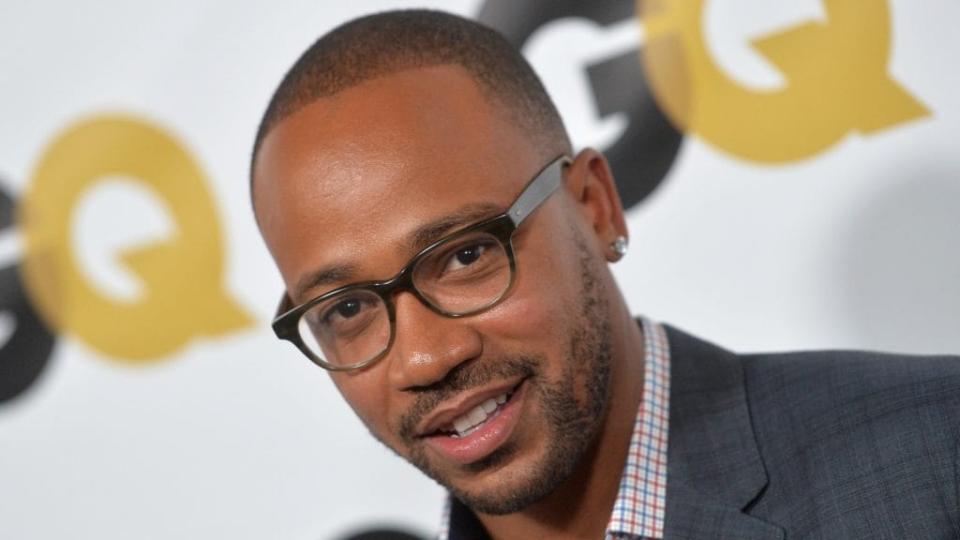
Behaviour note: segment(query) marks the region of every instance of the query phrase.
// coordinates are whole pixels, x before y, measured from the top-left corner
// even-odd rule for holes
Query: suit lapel
[[[758,498],[768,481],[756,444],[747,405],[742,367],[735,355],[670,327],[666,327],[670,349],[671,379],[668,455],[667,504],[665,518],[665,538],[733,538],[745,540],[783,538],[783,529],[743,512]]]

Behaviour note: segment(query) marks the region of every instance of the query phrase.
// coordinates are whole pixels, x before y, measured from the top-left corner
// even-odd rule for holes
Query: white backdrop
[[[179,143],[201,171],[223,242],[211,241],[209,253],[222,253],[222,287],[241,315],[227,331],[202,332],[167,352],[124,356],[88,337],[82,304],[75,323],[64,321],[38,307],[54,339],[53,350],[37,377],[0,403],[0,538],[60,539],[139,538],[323,539],[382,523],[429,535],[438,521],[443,491],[374,442],[341,400],[325,374],[273,337],[268,327],[281,284],[252,220],[247,191],[248,154],[263,107],[285,70],[318,35],[357,15],[411,3],[382,0],[342,2],[104,2],[4,2],[0,7],[0,183],[18,207],[17,222],[0,232],[0,262],[11,266],[27,259],[30,246],[23,206],[52,144],[70,127],[118,113],[159,129]],[[614,270],[634,311],[684,328],[735,350],[852,347],[927,353],[960,351],[960,71],[956,67],[960,4],[950,0],[862,0],[862,13],[890,9],[881,61],[889,77],[928,112],[869,131],[855,128],[820,151],[792,159],[758,159],[730,149],[691,120],[672,166],[656,191],[630,210],[631,252]],[[150,295],[150,285],[119,258],[126,250],[182,237],[183,225],[163,193],[116,172],[84,193],[66,216],[74,266],[94,291],[124,308]],[[624,114],[599,115],[585,68],[596,61],[644,46],[652,29],[631,17],[607,26],[568,17],[540,27],[523,48],[558,101],[576,145],[609,146],[627,129]],[[810,23],[830,28],[832,1],[808,0],[774,5],[760,0],[711,0],[694,21],[714,65],[740,88],[759,96],[800,85],[750,45],[751,40]],[[872,99],[874,88],[842,96],[821,83],[822,109],[838,115]],[[845,30],[834,28],[834,36],[808,51],[813,74],[839,53]],[[829,121],[805,116],[785,127],[783,147],[802,146],[806,123]],[[416,3],[474,16],[483,0]],[[204,311],[182,297],[182,311],[156,311],[188,322]],[[186,258],[169,267],[189,277],[206,261]],[[31,217],[59,201],[56,188],[31,208]],[[729,122],[748,130],[755,118],[730,113]],[[9,337],[19,321],[8,313],[0,328]],[[67,293],[72,285],[55,274],[47,283]],[[843,64],[838,72],[854,77],[858,68]],[[0,363],[24,362],[6,353]],[[96,319],[108,327],[124,322]]]

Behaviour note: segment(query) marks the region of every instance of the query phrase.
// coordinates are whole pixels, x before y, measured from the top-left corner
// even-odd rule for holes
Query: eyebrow
[[[503,212],[502,206],[492,203],[471,203],[450,214],[441,217],[420,226],[410,234],[404,242],[406,250],[412,253],[418,253],[453,230],[499,214]],[[359,271],[358,265],[351,263],[326,266],[309,273],[300,278],[295,285],[292,298],[301,298],[309,291],[318,287],[335,283],[345,282],[355,278]]]

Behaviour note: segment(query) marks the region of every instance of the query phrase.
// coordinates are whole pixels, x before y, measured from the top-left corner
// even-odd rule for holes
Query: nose
[[[403,292],[395,297],[396,316],[394,341],[389,360],[389,375],[392,387],[407,390],[426,387],[444,379],[449,372],[461,364],[479,357],[482,351],[482,340],[479,334],[466,319],[449,318],[434,312],[411,293]]]

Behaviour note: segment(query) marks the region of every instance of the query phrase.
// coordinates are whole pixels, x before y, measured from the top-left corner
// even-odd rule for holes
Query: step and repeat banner
[[[323,373],[273,337],[268,326],[282,285],[256,230],[248,201],[247,166],[255,129],[271,92],[288,67],[317,36],[354,16],[395,7],[433,7],[471,16],[499,30],[529,58],[558,103],[576,146],[601,147],[610,159],[632,227],[631,253],[613,268],[632,309],[740,351],[851,347],[922,353],[960,352],[960,74],[956,66],[960,4],[951,0],[812,0],[781,2],[754,0],[466,0],[420,3],[379,0],[340,2],[54,2],[3,2],[0,14],[0,538],[33,539],[266,539],[420,538],[432,535],[440,516],[444,492],[371,439]]]

